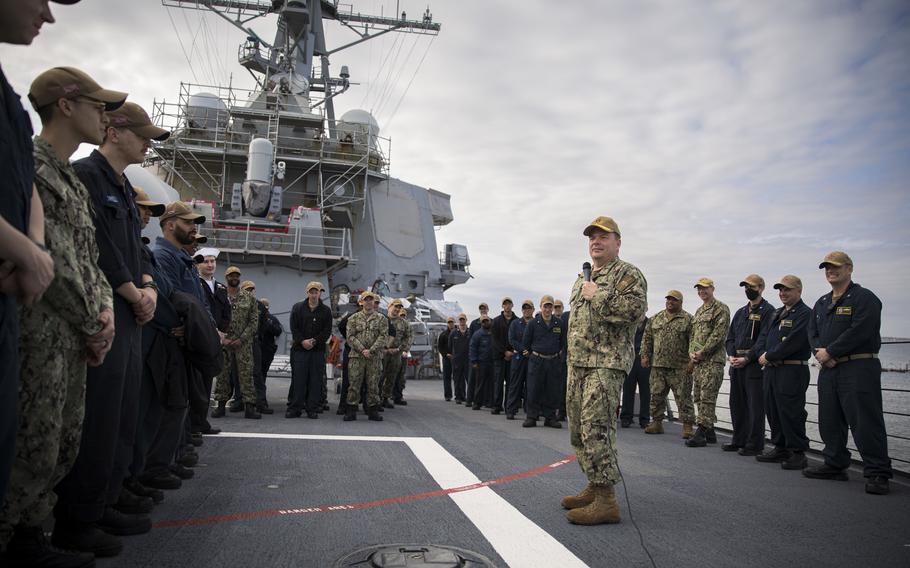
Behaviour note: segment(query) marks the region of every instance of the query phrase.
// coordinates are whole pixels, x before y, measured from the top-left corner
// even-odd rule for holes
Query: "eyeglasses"
[[[86,104],[94,107],[97,111],[102,113],[105,112],[107,105],[102,101],[88,97],[78,97],[73,101],[80,103]]]

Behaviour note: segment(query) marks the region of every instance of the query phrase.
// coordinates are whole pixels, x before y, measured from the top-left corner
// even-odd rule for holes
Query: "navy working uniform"
[[[809,449],[809,441],[806,434],[806,392],[811,378],[807,360],[811,354],[807,332],[811,309],[800,299],[792,308],[782,307],[774,312],[758,343],[758,347],[767,361],[763,373],[765,409],[771,433],[770,438],[776,448],[793,452],[802,452]]]
[[[492,337],[490,331],[481,327],[477,332],[473,333],[470,339],[469,356],[473,371],[473,375],[475,380],[475,389],[472,408],[476,411],[480,409],[484,400],[484,392],[485,386],[489,384],[492,379],[493,369],[493,358]]]
[[[28,115],[21,104],[19,96],[13,89],[0,68],[0,169],[3,173],[3,180],[0,186],[0,215],[4,220],[22,233],[27,233],[35,169],[32,140],[32,129]],[[15,442],[18,425],[17,412],[18,403],[19,361],[18,349],[19,331],[16,301],[14,297],[0,293],[0,503],[4,497],[15,454]]]
[[[461,403],[466,401],[466,382],[469,366],[470,368],[469,355],[469,349],[470,333],[467,327],[463,332],[458,326],[449,334],[449,351],[452,355],[452,368],[454,387],[454,394],[456,403]]]
[[[841,298],[833,298],[830,292],[821,297],[814,306],[809,323],[809,341],[813,351],[824,347],[837,364],[834,368],[821,367],[818,381],[819,409],[819,430],[825,446],[823,452],[825,465],[842,471],[850,465],[850,452],[847,448],[847,430],[849,425],[857,448],[863,460],[865,477],[892,477],[882,405],[881,384],[881,364],[877,354],[881,345],[880,330],[882,304],[875,294],[852,281]]]
[[[527,356],[522,354],[521,348],[527,323],[522,316],[514,319],[509,327],[509,343],[517,348],[512,359],[510,376],[505,405],[506,416],[514,417],[520,407],[524,403],[526,408],[527,396],[527,389],[526,384],[528,360]]]
[[[476,384],[476,379],[473,367],[473,365],[469,364],[468,369],[466,397],[466,405],[471,406],[473,403]],[[481,329],[481,318],[477,318],[469,324],[468,340],[470,344],[470,339],[475,333]],[[481,405],[487,404],[485,400],[481,399]]]
[[[745,357],[749,362],[742,368],[730,368],[730,387],[729,402],[733,431],[731,443],[724,448],[743,449],[753,454],[761,451],[764,446],[765,418],[764,412],[762,371],[758,361],[761,353],[757,351],[757,341],[764,327],[768,325],[773,316],[774,308],[766,299],[756,305],[748,304],[737,310],[732,319],[725,343],[726,355],[733,357]]]
[[[560,401],[560,353],[566,349],[566,331],[559,317],[551,316],[547,322],[539,312],[527,325],[523,340],[523,351],[527,352],[529,358],[527,380],[528,388],[527,413],[528,419],[538,419],[542,413],[547,423],[555,420]]]
[[[286,415],[290,418],[299,416],[306,411],[308,418],[315,418],[322,407],[322,385],[325,381],[325,347],[332,330],[332,320],[331,309],[320,300],[316,308],[310,308],[308,300],[301,301],[293,306],[290,317],[290,324],[293,341],[291,352],[291,359],[293,394]],[[316,340],[311,349],[305,349],[302,343],[308,339]],[[316,286],[321,289],[319,282],[310,284],[310,288]]]
[[[509,344],[509,325],[518,317],[512,311],[507,318],[504,310],[500,315],[493,319],[491,328],[493,355],[493,366],[492,383],[487,385],[487,389],[492,401],[493,413],[497,414],[503,410],[505,399],[505,388],[508,383],[511,372],[511,358],[506,360],[506,351],[514,354],[515,348]]]

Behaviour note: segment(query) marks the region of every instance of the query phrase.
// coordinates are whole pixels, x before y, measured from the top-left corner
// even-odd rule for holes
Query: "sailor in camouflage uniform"
[[[100,144],[107,122],[105,111],[118,108],[127,94],[104,90],[83,72],[70,68],[54,68],[39,75],[32,84],[29,97],[42,118],[43,132],[34,138],[35,184],[45,212],[45,245],[55,264],[55,277],[40,302],[20,310],[21,338],[19,348],[21,363],[16,454],[9,490],[0,513],[0,541],[9,544],[4,560],[23,565],[73,565],[82,557],[49,548],[44,539],[42,525],[57,501],[53,488],[74,465],[81,442],[87,365],[101,365],[114,337],[113,297],[110,285],[98,266],[99,249],[96,242],[89,195],[68,160],[80,143]],[[77,543],[67,538],[65,544],[90,544],[66,548],[89,550],[101,540],[114,548],[100,552],[117,553],[120,545],[117,539],[92,528]],[[75,531],[55,531],[55,541]]]
[[[649,434],[663,434],[662,422],[666,413],[667,395],[672,389],[683,425],[683,438],[690,438],[695,420],[690,388],[687,392],[685,388],[687,373],[686,369],[689,359],[688,350],[693,316],[682,309],[683,297],[682,293],[676,290],[669,290],[666,295],[666,309],[658,313],[648,321],[643,337],[640,357],[642,367],[651,368],[650,382],[651,390],[650,410],[652,421],[644,431]]]
[[[647,310],[647,283],[641,272],[634,266],[618,258],[621,241],[619,228],[611,217],[597,217],[582,233],[589,238],[589,252],[594,264],[590,282],[579,276],[574,286],[570,301],[571,311],[568,334],[568,362],[567,411],[572,444],[576,451],[579,463],[590,484],[578,495],[562,498],[562,506],[568,510],[567,519],[576,524],[619,523],[619,509],[615,498],[614,485],[620,481],[615,444],[616,415],[620,402],[621,386],[632,366],[634,354],[633,341],[637,326]]]
[[[407,310],[402,306],[398,312],[398,317],[393,319],[391,322],[395,327],[398,339],[399,351],[399,361],[398,370],[391,393],[394,405],[407,405],[407,401],[403,400],[403,392],[406,386],[407,356],[410,350],[413,337],[412,331],[409,323],[407,319]]]
[[[693,396],[697,411],[698,428],[691,438],[686,441],[688,447],[704,447],[708,443],[716,443],[716,434],[714,430],[716,400],[723,377],[724,366],[726,361],[724,343],[730,322],[730,312],[728,306],[714,298],[714,282],[708,278],[701,278],[694,286],[703,302],[694,315],[689,350],[689,368],[693,374],[694,390]]]
[[[395,334],[389,336],[388,343],[384,351],[382,363],[381,404],[386,408],[395,408],[389,399],[392,397],[395,384],[403,362],[402,355],[410,341],[410,327],[405,319],[399,316],[404,311],[403,304],[400,299],[395,299],[389,306],[388,314],[390,326],[395,329]]]
[[[218,406],[212,413],[212,417],[223,417],[227,402],[231,395],[230,375],[231,369],[235,364],[244,407],[244,418],[259,419],[261,415],[257,408],[257,397],[253,382],[253,341],[257,338],[259,315],[258,302],[252,294],[239,288],[241,272],[236,266],[231,266],[224,272],[228,287],[228,295],[231,306],[231,318],[230,327],[223,343],[226,364],[217,379],[214,391],[214,398]]]
[[[350,317],[347,323],[347,341],[351,348],[349,356],[349,380],[350,384],[347,396],[348,406],[344,421],[356,420],[356,408],[360,402],[361,386],[365,382],[367,386],[368,415],[370,420],[381,421],[382,419],[378,412],[380,400],[378,391],[383,349],[388,340],[388,325],[384,317],[375,311],[374,300],[378,298],[371,292],[364,292],[359,299],[363,309]]]

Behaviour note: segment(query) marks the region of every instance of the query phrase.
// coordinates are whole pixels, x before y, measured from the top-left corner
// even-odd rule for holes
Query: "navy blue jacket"
[[[492,334],[488,331],[481,328],[478,332],[473,334],[470,339],[470,346],[469,353],[471,364],[484,363],[492,363],[493,359]]]
[[[501,314],[493,319],[491,330],[493,341],[493,355],[499,359],[504,359],[504,351],[514,351],[515,349],[509,343],[509,327],[512,321],[519,318],[513,311],[511,319],[506,319],[503,311]]]
[[[812,310],[808,330],[810,346],[814,349],[825,348],[829,355],[836,358],[859,353],[878,353],[881,345],[880,330],[882,304],[875,294],[852,281],[844,294],[835,303],[830,292],[819,299]]]
[[[785,360],[807,360],[811,353],[808,337],[808,326],[812,310],[801,300],[790,309],[783,307],[776,309],[768,326],[764,328],[761,336],[757,343],[757,352],[765,354],[766,359],[771,362],[777,362]]]
[[[512,359],[519,360],[523,357],[522,353],[523,349],[523,340],[527,324],[523,317],[516,317],[509,326],[509,343],[516,349]]]
[[[113,171],[108,161],[97,149],[91,155],[73,163],[73,168],[91,196],[96,238],[99,249],[98,264],[111,286],[115,290],[124,283],[131,282],[139,288],[142,284],[142,274],[151,275],[151,268],[142,256],[141,223],[132,188],[128,180]]]
[[[449,351],[452,355],[453,365],[459,368],[468,361],[469,357],[470,341],[471,335],[470,330],[466,328],[463,333],[457,326],[449,335]]]
[[[194,262],[186,251],[179,249],[163,237],[159,236],[156,240],[155,247],[152,252],[157,265],[159,274],[168,281],[173,291],[180,291],[193,296],[199,300],[200,305],[204,306],[211,316],[211,309],[205,294],[202,289],[202,284]]]
[[[566,348],[566,333],[560,317],[551,316],[549,323],[545,322],[541,314],[537,314],[527,325],[524,334],[522,351],[535,352],[545,355],[556,355]]]
[[[747,357],[750,364],[757,362],[761,354],[757,347],[757,342],[761,334],[770,323],[774,313],[774,308],[767,300],[763,299],[758,305],[754,306],[750,303],[737,310],[732,319],[725,343],[726,354],[732,356]],[[742,350],[749,350],[747,354],[737,354]]]

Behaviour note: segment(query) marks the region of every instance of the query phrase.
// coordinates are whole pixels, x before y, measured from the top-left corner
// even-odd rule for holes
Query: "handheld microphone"
[[[584,279],[587,282],[591,281],[591,272],[592,268],[590,262],[584,262],[582,268]]]

